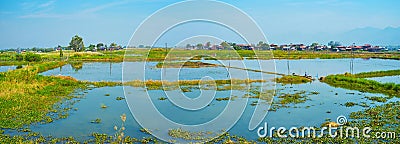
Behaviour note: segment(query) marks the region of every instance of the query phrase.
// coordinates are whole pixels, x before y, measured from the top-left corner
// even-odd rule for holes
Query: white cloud
[[[114,2],[101,5],[98,5],[94,7],[86,9],[80,12],[83,13],[92,13],[105,9],[115,6],[124,4],[128,2],[129,1],[116,1],[118,2]]]
[[[55,3],[55,0],[51,0],[51,1],[46,2],[39,5],[38,4],[38,8],[45,8],[51,6]]]

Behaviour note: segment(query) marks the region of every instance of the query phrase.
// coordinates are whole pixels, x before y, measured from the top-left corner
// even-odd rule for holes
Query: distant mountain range
[[[395,28],[393,27],[388,27],[383,29],[368,27],[364,28],[359,28],[340,34],[335,37],[343,43],[348,44],[355,42],[357,46],[358,45],[366,44],[381,45],[400,45],[400,27]]]

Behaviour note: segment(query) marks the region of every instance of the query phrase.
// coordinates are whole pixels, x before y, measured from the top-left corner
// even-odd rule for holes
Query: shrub
[[[23,61],[24,59],[23,55],[21,54],[17,54],[16,56],[16,60],[19,61]]]
[[[24,58],[26,60],[24,61],[33,62],[38,62],[42,60],[40,55],[38,54],[31,53],[27,53]]]

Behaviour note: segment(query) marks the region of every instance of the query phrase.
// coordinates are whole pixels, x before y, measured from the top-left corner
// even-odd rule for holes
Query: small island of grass
[[[290,75],[286,75],[279,78],[277,78],[274,80],[278,83],[287,84],[298,84],[310,82],[313,80],[311,78],[303,77],[304,76]]]

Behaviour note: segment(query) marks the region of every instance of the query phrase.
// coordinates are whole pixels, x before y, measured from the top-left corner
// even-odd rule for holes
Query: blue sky
[[[125,0],[120,1],[100,0],[89,0],[85,1],[71,0],[40,0],[36,1],[20,0],[2,0],[0,3],[0,48],[7,48],[52,47],[59,45],[67,46],[72,36],[78,34],[84,38],[85,45],[96,44],[100,42],[107,43],[115,42],[122,45],[126,44],[137,27],[144,19],[159,9],[179,1],[175,0]],[[243,1],[233,0],[222,0],[242,10],[254,19],[263,30],[270,43],[303,43],[308,44],[315,41],[325,44],[330,40],[339,40],[341,39],[333,36],[360,28],[376,28],[383,29],[388,27],[392,27],[396,28],[400,27],[400,1],[394,0],[256,0]],[[227,41],[239,41],[233,35],[232,38],[227,38]],[[174,42],[174,35],[172,32],[169,39]],[[207,31],[207,28],[198,28],[197,31]],[[198,6],[206,10],[207,6]],[[178,31],[175,35],[179,35]]]

